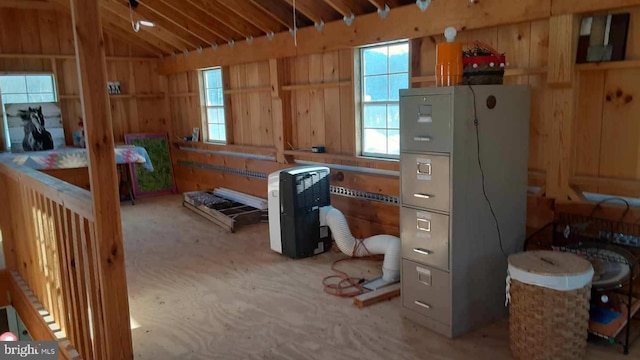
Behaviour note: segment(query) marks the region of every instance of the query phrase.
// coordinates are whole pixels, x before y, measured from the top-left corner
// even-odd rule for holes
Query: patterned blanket
[[[63,169],[74,168],[88,167],[89,164],[87,151],[83,148],[61,148],[56,150],[46,151],[15,153],[8,153],[0,154],[0,161],[11,162],[33,168],[37,170]],[[141,164],[149,171],[153,171],[153,166],[145,148],[141,147],[115,147],[116,164],[136,163]]]

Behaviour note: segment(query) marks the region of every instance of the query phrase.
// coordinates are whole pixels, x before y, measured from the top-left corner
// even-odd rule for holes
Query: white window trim
[[[378,43],[356,48],[356,52],[357,62],[354,76],[357,76],[356,101],[356,112],[357,130],[359,135],[357,140],[359,149],[364,149],[364,132],[365,128],[364,113],[364,108],[366,104],[375,105],[400,105],[399,101],[385,100],[387,101],[364,101],[364,63],[362,57],[362,52],[369,48],[388,46],[392,46],[400,44],[406,44],[410,46],[408,40],[403,40],[384,43]],[[358,152],[360,157],[374,159],[395,160],[399,160],[399,155],[380,153],[372,153],[362,150]],[[387,63],[387,72],[379,75],[388,75],[405,74],[405,72],[389,72],[390,63]],[[410,75],[411,57],[409,57],[408,71],[406,73],[409,78]],[[384,130],[390,129],[385,126]],[[376,128],[368,128],[371,129],[378,129]]]
[[[221,75],[221,81],[223,81],[224,77],[222,72],[224,71],[222,67],[214,67],[212,68],[199,69],[199,74],[201,106],[201,117],[202,129],[201,134],[202,138],[202,142],[210,144],[223,145],[227,145],[229,136],[226,130],[228,129],[227,122],[227,109],[225,109],[224,92],[224,82],[220,88],[223,92],[223,101],[222,105],[213,105],[211,106],[207,105],[207,90],[216,88],[206,88],[206,81],[205,72],[211,70],[220,69]],[[223,109],[224,121],[221,125],[223,125],[225,129],[225,140],[213,140],[209,139],[209,128],[208,109]]]

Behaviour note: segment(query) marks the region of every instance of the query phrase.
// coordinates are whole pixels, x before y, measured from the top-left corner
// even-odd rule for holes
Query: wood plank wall
[[[640,93],[640,48],[636,41],[640,28],[640,8],[631,8],[632,14],[627,51],[627,62],[619,69],[593,69],[592,65],[578,65],[575,85],[577,89],[575,128],[571,162],[572,169],[571,184],[581,190],[615,195],[640,196],[640,127],[635,115],[640,109],[636,109]],[[353,78],[354,59],[352,49],[284,59],[286,84],[282,89],[290,92],[291,135],[285,144],[286,153],[293,159],[393,170],[398,170],[398,163],[356,157],[357,149]],[[506,84],[529,84],[532,88],[529,156],[530,184],[544,187],[551,153],[559,146],[551,141],[551,88],[547,83],[547,68],[549,56],[549,19],[461,32],[459,41],[480,40],[506,53],[509,64],[505,80]],[[274,154],[269,102],[267,61],[225,67],[230,82],[225,83],[231,111],[227,114],[233,130],[233,144],[243,144],[242,148],[201,144],[191,145],[205,151],[229,150],[252,153]],[[190,133],[192,127],[202,127],[197,72],[168,75],[172,118],[170,127],[183,136]],[[356,235],[363,236],[383,230],[397,233],[397,211],[384,204],[334,197],[336,205],[353,217]],[[177,182],[181,191],[221,186],[233,187],[261,196],[267,195],[264,181],[251,179],[244,185],[233,175],[214,176],[215,172],[201,169],[187,168],[176,163]],[[441,35],[410,40],[412,87],[432,86],[435,69],[435,44],[444,40]],[[349,176],[341,181],[353,188],[398,196],[398,177],[365,175],[355,181],[354,173],[345,172]],[[259,163],[276,169],[272,162],[255,160],[243,161],[221,155],[188,153],[175,146],[173,160],[198,157],[197,163],[221,163],[251,170]],[[325,143],[327,154],[313,154],[303,151],[314,145]],[[335,176],[331,179],[336,186],[341,184]],[[382,210],[391,215],[378,216]],[[190,94],[186,99],[180,94]],[[370,187],[369,183],[382,185]]]
[[[54,10],[34,10],[2,8],[0,12],[0,73],[20,73],[43,72],[55,74],[67,145],[72,145],[72,132],[79,129],[78,122],[81,117],[80,94],[76,67],[74,42],[70,14]],[[115,142],[124,142],[124,134],[142,132],[165,132],[167,127],[168,102],[166,98],[166,78],[158,74],[159,58],[154,58],[144,49],[133,45],[109,34],[105,34],[108,75],[110,81],[120,81],[122,94],[110,97],[111,102]],[[9,56],[23,53],[24,57]]]

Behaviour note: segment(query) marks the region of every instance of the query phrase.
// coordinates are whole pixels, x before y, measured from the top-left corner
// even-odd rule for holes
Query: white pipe
[[[330,229],[338,247],[345,254],[349,256],[361,257],[367,255],[384,254],[383,269],[383,280],[388,283],[398,282],[400,278],[401,245],[399,238],[391,235],[378,235],[366,238],[362,241],[366,247],[360,246],[357,249],[355,254],[353,254],[354,246],[356,239],[351,233],[344,215],[337,209],[330,206],[320,208],[320,220],[321,226],[328,226]]]

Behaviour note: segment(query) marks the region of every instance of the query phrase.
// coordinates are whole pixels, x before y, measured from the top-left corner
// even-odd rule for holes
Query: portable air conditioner
[[[326,252],[331,246],[331,235],[328,226],[321,226],[319,216],[320,207],[330,206],[330,190],[329,179],[330,169],[326,167],[304,166],[279,171],[270,174],[268,178],[268,202],[270,245],[272,250],[292,258],[303,258]]]

